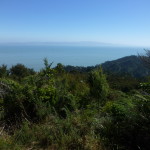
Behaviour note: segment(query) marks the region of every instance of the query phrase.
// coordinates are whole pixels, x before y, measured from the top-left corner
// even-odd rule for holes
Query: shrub
[[[109,86],[107,82],[106,77],[103,73],[101,66],[98,70],[96,70],[92,71],[89,75],[89,79],[88,79],[90,87],[90,92],[92,97],[96,98],[98,101],[98,106],[99,108],[97,109],[100,109],[100,104],[102,105],[104,104],[109,93]]]
[[[22,64],[18,64],[16,65],[11,67],[10,70],[10,75],[15,79],[20,80],[25,77],[31,75],[35,74],[34,70],[33,69],[29,69],[27,68]]]

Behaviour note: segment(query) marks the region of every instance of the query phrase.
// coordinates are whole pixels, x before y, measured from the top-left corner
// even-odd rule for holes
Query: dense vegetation
[[[71,71],[69,72],[64,70],[64,66],[62,64],[58,64],[55,68],[52,69],[46,58],[44,61],[45,67],[41,71],[36,72],[32,69],[26,68],[23,64],[18,64],[9,69],[4,64],[0,68],[0,145],[0,149],[16,149],[48,149],[57,150],[55,149],[82,150],[149,150],[150,132],[150,86],[147,77],[147,82],[143,83],[140,80],[128,75],[104,74],[101,67],[97,67],[89,72]]]
[[[123,74],[129,75],[136,78],[142,78],[148,76],[150,73],[150,69],[148,68],[147,67],[139,57],[140,56],[136,56],[132,55],[133,56],[127,56],[116,60],[110,61],[108,61],[102,64],[103,70],[108,73],[114,73],[120,75],[125,75]],[[74,71],[83,72],[88,72],[93,70],[94,69],[98,68],[101,65],[97,65],[95,66],[81,67],[69,66],[65,66],[65,68],[64,69],[69,72],[76,72]],[[148,65],[150,65],[149,63]]]

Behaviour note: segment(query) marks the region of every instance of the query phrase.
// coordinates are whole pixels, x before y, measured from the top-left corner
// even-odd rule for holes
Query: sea
[[[0,65],[4,64],[8,66],[8,68],[19,63],[23,64],[27,67],[32,68],[37,71],[38,71],[44,67],[43,59],[46,58],[48,59],[49,63],[53,62],[53,67],[57,65],[57,63],[62,63],[63,65],[84,66],[94,66],[106,62],[104,61],[109,61],[117,59],[125,56],[136,55],[144,53],[144,47],[137,47],[117,46],[79,46],[49,45],[39,45],[17,44],[1,44],[0,47]]]

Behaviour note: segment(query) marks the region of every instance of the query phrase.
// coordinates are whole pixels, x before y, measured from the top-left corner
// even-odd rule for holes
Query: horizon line
[[[124,44],[109,43],[105,42],[91,41],[43,41],[45,42],[41,41],[23,41],[25,42],[21,41],[17,42],[15,41],[9,42],[11,41],[7,42],[6,41],[4,42],[0,41],[0,44],[27,44],[31,45],[29,44],[33,45],[31,44],[42,45],[56,45],[54,46],[58,45],[71,46],[71,45],[74,46],[116,46],[131,47],[149,47],[150,49],[150,44],[149,46],[147,45],[143,46],[145,45],[138,45],[132,44],[134,45],[128,44],[130,45]]]

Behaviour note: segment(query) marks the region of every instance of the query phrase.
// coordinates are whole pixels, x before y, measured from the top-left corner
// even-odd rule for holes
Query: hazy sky
[[[66,42],[89,41],[103,42],[109,43],[129,45],[142,46],[150,46],[150,0],[0,0],[0,42],[54,42]]]

